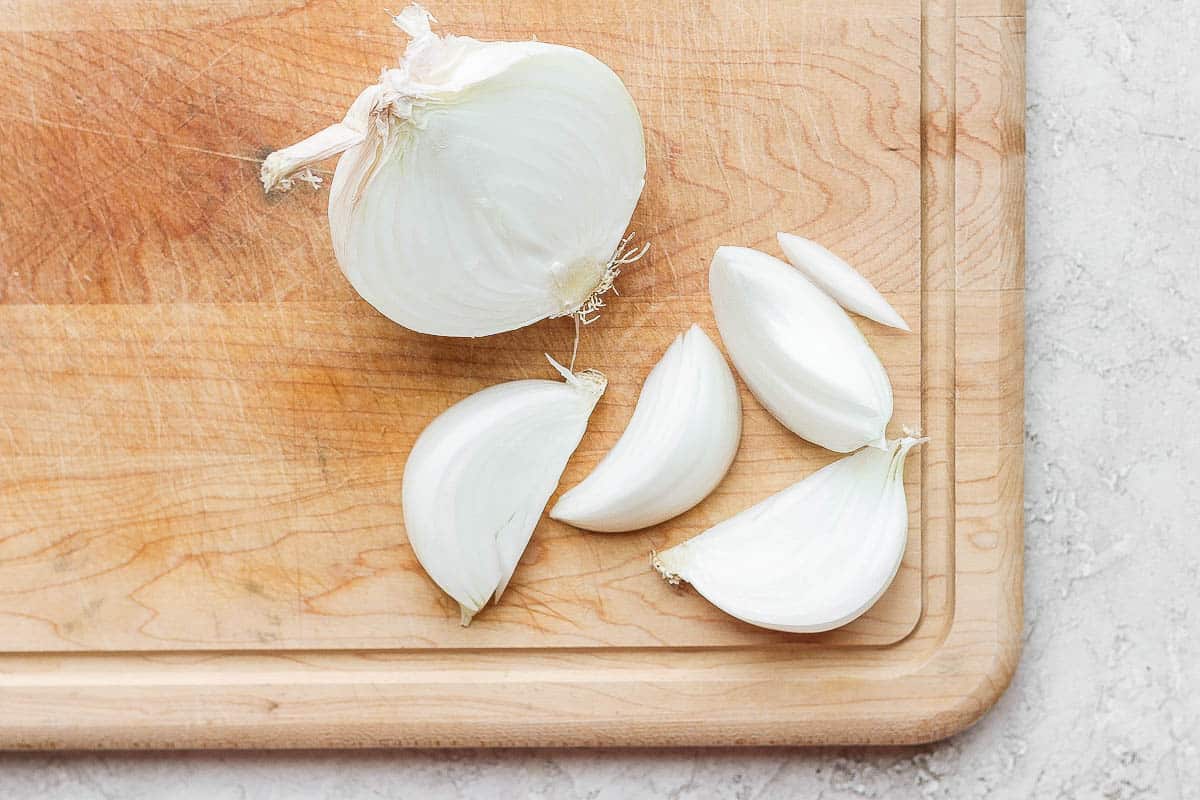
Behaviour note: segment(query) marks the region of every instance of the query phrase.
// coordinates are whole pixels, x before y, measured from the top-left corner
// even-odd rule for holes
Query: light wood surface
[[[869,614],[839,631],[803,637],[758,630],[726,617],[687,588],[670,588],[648,569],[648,551],[678,542],[799,479],[833,457],[787,433],[745,392],[745,436],[734,469],[710,499],[675,521],[630,535],[587,535],[544,518],[503,601],[460,629],[456,611],[419,568],[404,536],[399,500],[404,458],[423,425],[459,398],[499,380],[552,375],[541,354],[568,355],[573,329],[564,319],[484,340],[445,340],[409,333],[376,314],[346,285],[331,255],[322,191],[263,198],[256,176],[261,156],[331,122],[401,49],[401,37],[374,2],[181,2],[0,0],[0,136],[9,157],[0,182],[0,747],[94,747],[908,742],[942,737],[974,721],[1004,689],[1018,657],[1021,617],[1024,7],[1000,0],[872,0],[711,3],[460,2],[432,5],[443,30],[495,39],[537,38],[579,46],[608,62],[627,82],[645,121],[650,174],[633,226],[652,253],[619,280],[620,296],[584,335],[579,365],[604,370],[611,384],[561,485],[573,486],[613,444],[631,413],[642,379],[673,337],[694,320],[715,337],[704,276],[714,247],[740,243],[775,253],[777,229],[812,236],[851,260],[889,297],[917,332],[908,336],[859,319],[896,387],[893,427],[920,425],[934,441],[909,462],[910,542],[898,580]]]

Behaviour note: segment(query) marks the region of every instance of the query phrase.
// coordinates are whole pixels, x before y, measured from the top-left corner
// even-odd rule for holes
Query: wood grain
[[[392,325],[356,298],[332,262],[321,193],[264,199],[255,180],[261,155],[331,121],[399,50],[399,37],[369,2],[73,2],[0,1],[0,57],[11,78],[0,87],[0,136],[15,156],[0,180],[0,738],[3,747],[899,742],[938,738],[974,720],[1002,690],[1015,664],[1020,625],[1023,16],[1015,4],[940,0],[707,4],[460,3],[435,9],[445,29],[486,38],[540,38],[583,47],[611,64],[629,85],[646,122],[649,180],[633,226],[654,248],[620,283],[622,296],[585,335],[580,362],[607,373],[611,385],[562,483],[574,485],[615,441],[631,412],[642,379],[672,338],[694,319],[714,334],[704,277],[714,246],[734,242],[773,251],[775,230],[802,231],[847,256],[886,293],[919,334],[907,336],[860,321],[896,386],[895,426],[918,423],[935,438],[909,472],[910,542],[898,580],[868,615],[841,630],[811,637],[763,632],[725,617],[687,589],[670,589],[647,570],[647,552],[684,539],[805,475],[832,457],[785,432],[745,392],[746,434],[734,470],[709,500],[677,520],[635,535],[586,535],[544,519],[504,601],[461,630],[447,601],[419,570],[404,537],[398,498],[405,455],[424,424],[457,399],[496,381],[549,374],[541,353],[566,354],[572,330],[563,320],[480,341],[425,338]]]
[[[563,350],[567,321],[503,337],[460,343],[402,332],[362,304],[292,304],[0,307],[0,322],[11,334],[0,365],[20,386],[0,396],[0,414],[13,421],[1,446],[3,488],[11,497],[0,554],[5,580],[0,609],[23,623],[0,633],[5,650],[230,648],[411,647],[696,646],[785,641],[787,637],[734,622],[693,594],[679,596],[647,570],[648,553],[697,533],[831,460],[832,455],[798,443],[748,397],[743,456],[711,501],[668,524],[627,536],[586,535],[550,520],[543,522],[510,589],[512,601],[489,610],[468,630],[453,625],[454,604],[429,584],[403,536],[399,503],[402,466],[417,434],[449,403],[502,379],[552,375],[542,353]],[[572,486],[597,464],[631,416],[640,382],[687,319],[707,318],[707,305],[681,300],[665,324],[630,299],[587,334],[611,337],[589,346],[584,356],[614,382],[563,482]],[[893,592],[861,622],[820,639],[832,643],[888,643],[908,634],[920,613],[919,503],[913,507],[913,546]],[[916,338],[879,330],[876,348],[911,389],[897,394],[897,419],[920,420]]]

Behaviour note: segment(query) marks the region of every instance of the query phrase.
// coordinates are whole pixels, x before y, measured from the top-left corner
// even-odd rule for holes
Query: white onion
[[[881,324],[909,332],[910,327],[899,314],[867,279],[845,261],[817,242],[793,234],[777,233],[777,239],[788,261],[844,308]]]
[[[498,384],[467,397],[438,416],[418,437],[405,466],[402,489],[403,513],[407,537],[424,569],[459,605],[463,626],[492,599],[499,600],[569,459],[584,434],[591,412],[606,386],[602,374],[590,371],[573,374],[551,360],[565,381],[521,380]]]
[[[286,186],[310,165],[344,150],[330,188],[329,218],[335,254],[344,273],[362,297],[395,322],[418,332],[449,336],[482,336],[519,328],[549,317],[576,314],[587,320],[622,265],[641,254],[625,252],[625,231],[644,185],[646,165],[642,124],[631,96],[614,72],[591,55],[570,47],[534,42],[481,42],[471,38],[433,35],[426,10],[413,5],[395,19],[412,38],[399,67],[383,71],[379,83],[363,91],[342,122],[268,157],[263,166],[264,187]]]
[[[720,247],[714,255],[709,274],[710,292],[717,324],[733,364],[764,407],[784,425],[803,438],[837,452],[849,452],[865,445],[884,447],[884,432],[893,410],[892,388],[885,370],[864,337],[838,304],[789,265],[765,253],[742,247]]]
[[[693,507],[710,494],[731,467],[741,437],[741,404],[736,383],[721,353],[696,324],[677,337],[647,378],[630,422],[614,447],[583,481],[560,497],[549,516],[587,530],[610,532],[630,531],[661,523]]]
[[[888,444],[886,450],[868,448],[836,461],[803,480],[685,542],[652,557],[655,569],[670,583],[688,582],[704,597],[730,615],[756,626],[790,632],[819,632],[844,625],[867,611],[890,585],[899,568],[907,542],[908,514],[903,482],[904,460],[911,449],[924,440],[907,437]]]

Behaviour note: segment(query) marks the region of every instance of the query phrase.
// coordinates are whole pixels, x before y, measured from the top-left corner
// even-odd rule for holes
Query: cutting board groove
[[[933,439],[909,467],[910,542],[897,581],[867,615],[839,631],[801,637],[759,630],[725,617],[688,589],[669,588],[648,570],[648,551],[681,541],[827,463],[833,456],[794,438],[745,393],[745,437],[734,469],[711,498],[679,519],[635,535],[588,535],[543,519],[503,602],[460,629],[454,607],[422,574],[404,537],[399,504],[402,464],[419,430],[452,402],[498,380],[552,376],[541,354],[568,354],[573,329],[562,319],[482,341],[425,338],[392,325],[355,297],[332,260],[321,192],[263,198],[256,179],[262,154],[328,124],[401,48],[400,37],[372,2],[102,1],[55,4],[16,0],[0,7],[0,137],[12,152],[0,186],[0,747],[93,747],[911,742],[941,737],[977,719],[1005,687],[1017,660],[1021,615],[1024,6],[1005,0],[892,0],[592,5],[464,2],[434,9],[446,30],[488,38],[539,38],[583,47],[612,65],[628,84],[646,123],[649,178],[633,227],[653,251],[620,280],[621,295],[585,333],[580,364],[606,372],[611,385],[562,481],[571,487],[599,460],[629,419],[642,379],[674,336],[696,320],[716,338],[706,293],[707,260],[720,243],[775,249],[776,229],[814,236],[859,265],[915,328],[912,336],[858,320],[888,369],[897,394],[893,429],[918,424]]]

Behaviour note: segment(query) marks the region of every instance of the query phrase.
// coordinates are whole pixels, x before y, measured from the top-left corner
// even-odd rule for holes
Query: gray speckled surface
[[[718,798],[820,797],[825,798],[1200,798],[1200,481],[1200,322],[1200,17],[1195,0],[1033,0],[1029,1],[1026,586],[1027,646],[1012,688],[978,726],[945,743],[913,749],[443,752],[0,756],[0,798],[338,798]]]

